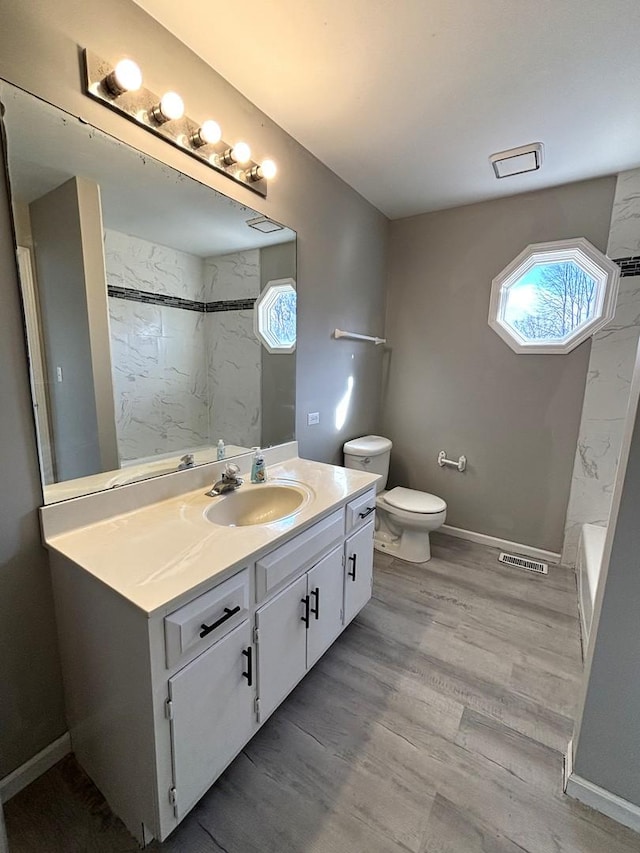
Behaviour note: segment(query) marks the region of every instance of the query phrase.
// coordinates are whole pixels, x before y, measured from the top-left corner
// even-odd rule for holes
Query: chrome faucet
[[[211,497],[233,491],[243,484],[243,479],[239,477],[240,468],[236,465],[232,463],[227,463],[221,479],[215,483],[206,495]]]
[[[183,470],[191,468],[195,466],[195,461],[194,456],[191,452],[181,457],[177,470]]]

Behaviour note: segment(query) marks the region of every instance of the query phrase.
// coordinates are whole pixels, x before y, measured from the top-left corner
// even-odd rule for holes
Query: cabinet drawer
[[[293,539],[265,556],[256,563],[256,592],[258,601],[262,600],[266,595],[295,574],[299,574],[310,567],[328,550],[342,538],[344,530],[344,521],[343,510],[341,509],[333,513]]]
[[[247,617],[249,608],[249,569],[244,569],[232,577],[165,617],[165,639],[167,668],[171,668],[179,662],[183,662],[199,653],[225,635]]]
[[[346,534],[359,527],[368,520],[373,520],[376,503],[376,490],[374,488],[348,503],[346,509]]]

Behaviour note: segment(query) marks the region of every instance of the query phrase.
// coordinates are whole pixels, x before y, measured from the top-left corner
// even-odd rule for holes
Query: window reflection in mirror
[[[296,233],[285,227],[265,235],[246,224],[260,215],[8,84],[1,84],[0,96],[5,108],[6,143],[41,471],[47,503],[176,470],[184,454],[193,454],[196,465],[215,459],[218,440],[223,439],[227,456],[293,439],[295,418],[295,352],[268,352],[254,332],[254,306],[269,281],[296,277]]]

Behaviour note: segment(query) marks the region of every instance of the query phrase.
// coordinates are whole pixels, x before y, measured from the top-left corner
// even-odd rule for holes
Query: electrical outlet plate
[[[307,422],[309,426],[319,424],[320,420],[320,416],[319,412],[315,412],[311,413],[308,413]]]

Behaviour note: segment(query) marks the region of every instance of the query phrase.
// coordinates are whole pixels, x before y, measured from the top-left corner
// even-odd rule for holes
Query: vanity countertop
[[[222,580],[233,573],[245,563],[270,550],[281,541],[302,530],[332,509],[337,508],[378,481],[376,475],[298,458],[294,458],[269,467],[269,481],[293,480],[310,487],[314,498],[296,514],[271,523],[237,527],[218,526],[206,520],[204,512],[215,501],[225,500],[224,496],[214,498],[207,496],[202,488],[48,538],[46,544],[48,548],[61,554],[114,590],[149,616],[174,609],[182,598],[205,589],[213,579]]]
[[[132,483],[151,477],[177,471],[183,454],[174,454],[126,463],[122,469],[100,473],[43,486],[45,505]],[[216,459],[216,446],[185,451],[193,456],[195,465],[201,465]],[[233,462],[233,457],[249,452],[249,448],[236,445],[225,445],[226,458]]]

